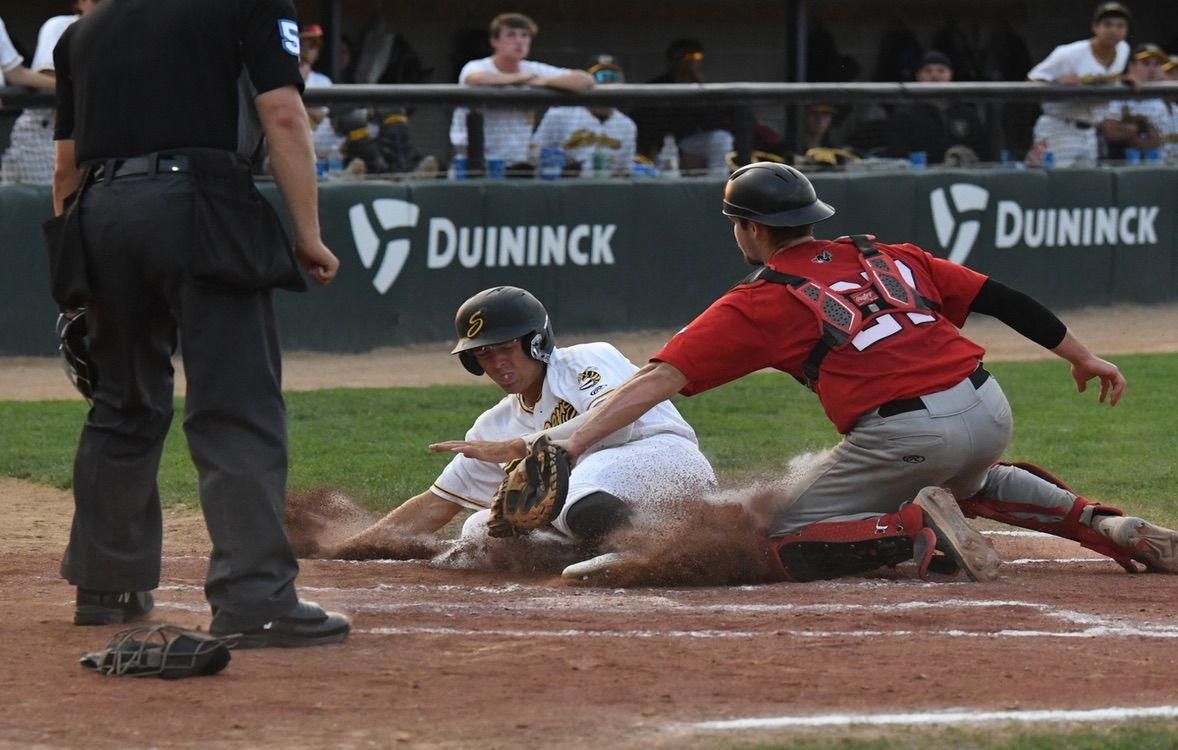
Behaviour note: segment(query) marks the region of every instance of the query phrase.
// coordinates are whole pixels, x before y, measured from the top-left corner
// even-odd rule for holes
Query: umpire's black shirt
[[[295,10],[291,0],[104,0],[88,15],[68,28],[55,49],[58,109],[55,138],[75,140],[77,163],[196,147],[239,150],[239,79],[244,65],[254,88],[259,94],[288,85],[304,86],[298,67],[299,39]],[[208,23],[209,15],[217,18],[215,24]]]

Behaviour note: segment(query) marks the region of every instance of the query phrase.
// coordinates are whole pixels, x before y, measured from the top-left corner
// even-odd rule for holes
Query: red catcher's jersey
[[[928,311],[889,313],[876,318],[847,345],[829,353],[823,361],[816,391],[824,410],[841,434],[849,431],[859,417],[887,402],[933,393],[957,384],[975,369],[985,350],[959,333],[972,302],[987,276],[935,256],[912,244],[876,245],[894,260],[915,290],[939,307],[939,314]],[[675,336],[653,358],[679,368],[689,381],[680,392],[690,397],[761,369],[774,368],[800,378],[804,362],[822,337],[821,320],[784,286],[762,280],[735,286]],[[865,281],[858,250],[847,237],[835,241],[815,240],[789,248],[773,257],[767,265],[778,271],[812,279],[836,290],[861,286]]]

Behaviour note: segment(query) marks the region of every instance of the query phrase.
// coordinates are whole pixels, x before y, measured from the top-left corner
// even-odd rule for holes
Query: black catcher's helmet
[[[484,371],[470,351],[480,347],[520,339],[525,352],[535,360],[547,363],[555,345],[554,334],[547,312],[541,303],[528,291],[514,286],[499,286],[479,292],[464,302],[457,311],[455,322],[458,341],[451,353],[458,354],[465,369],[476,375],[483,375]]]
[[[793,167],[773,162],[756,162],[737,169],[730,177],[726,185],[722,211],[727,216],[747,219],[769,226],[792,227],[809,225],[828,218],[836,213],[832,207],[818,199],[815,190],[807,177]]]

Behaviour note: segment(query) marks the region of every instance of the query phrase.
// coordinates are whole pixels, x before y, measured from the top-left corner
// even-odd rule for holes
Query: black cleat
[[[288,614],[256,628],[237,634],[213,632],[220,637],[236,636],[235,648],[242,649],[272,647],[290,648],[323,645],[340,642],[346,639],[351,628],[348,618],[342,614],[323,610],[320,606],[312,602],[300,602]]]
[[[109,592],[77,588],[74,624],[81,626],[123,624],[141,621],[148,618],[154,607],[152,592]]]

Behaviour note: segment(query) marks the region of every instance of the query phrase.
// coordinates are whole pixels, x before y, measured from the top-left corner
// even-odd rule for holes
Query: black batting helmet
[[[805,226],[828,218],[836,213],[832,207],[819,200],[810,181],[794,167],[774,162],[756,162],[737,169],[729,178],[725,190],[722,212],[727,216],[747,219],[769,226],[792,227]]]
[[[528,291],[514,286],[498,286],[479,292],[464,302],[457,311],[455,322],[458,341],[450,354],[458,354],[465,369],[476,375],[483,375],[484,371],[470,351],[480,347],[520,339],[525,352],[535,360],[547,363],[555,344],[554,335],[548,314],[543,305]]]

